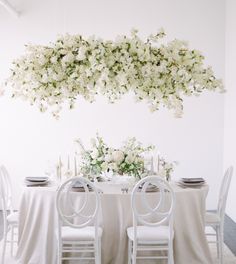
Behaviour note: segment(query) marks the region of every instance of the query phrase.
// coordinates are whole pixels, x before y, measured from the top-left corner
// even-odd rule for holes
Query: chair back
[[[218,215],[222,218],[224,217],[225,213],[226,204],[228,195],[228,193],[231,181],[233,172],[233,168],[231,165],[226,171],[223,178],[220,189],[218,204],[218,208],[217,209]]]
[[[175,196],[173,191],[167,181],[160,177],[156,176],[149,176],[140,180],[135,186],[132,191],[131,199],[133,214],[133,218],[134,228],[136,228],[136,225],[140,223],[141,225],[150,226],[159,226],[164,224],[173,225],[173,211],[175,203]],[[155,193],[149,193],[149,191],[155,191]],[[141,206],[143,208],[140,210]]]
[[[57,209],[61,223],[61,224],[65,224],[71,227],[76,228],[82,228],[92,224],[96,227],[99,223],[97,222],[100,205],[99,195],[97,190],[91,182],[87,179],[83,177],[73,177],[63,183],[60,187],[57,193],[56,202]]]
[[[3,193],[5,202],[6,210],[10,210],[10,212],[13,212],[12,197],[12,187],[10,177],[8,172],[5,166],[1,165],[0,168],[0,170],[2,182],[1,181],[3,189],[2,192]]]

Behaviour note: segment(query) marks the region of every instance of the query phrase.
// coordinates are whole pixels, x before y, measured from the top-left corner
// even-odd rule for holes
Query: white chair
[[[133,226],[127,229],[127,233],[129,241],[128,246],[128,263],[136,264],[136,259],[167,259],[169,264],[174,264],[173,253],[173,240],[174,236],[173,225],[173,211],[175,204],[175,196],[173,190],[167,182],[158,176],[148,176],[148,177],[141,179],[135,186],[132,191],[131,199],[133,215]],[[154,252],[163,251],[167,252],[167,255],[152,255],[145,256],[138,255],[138,251],[146,251]],[[156,186],[156,194],[148,195],[148,189],[152,187]],[[151,200],[149,198],[155,199],[156,204],[154,207],[150,205]]]
[[[10,244],[11,255],[13,256],[14,244],[17,243],[17,235],[16,237],[18,230],[18,212],[14,212],[12,204],[12,188],[9,174],[4,166],[0,166],[0,182],[1,180],[0,193],[1,203],[3,215],[3,245],[1,263],[3,264],[5,260],[6,244],[9,242]],[[7,237],[9,230],[10,232],[10,237],[8,241],[8,237]]]
[[[216,212],[208,212],[207,210],[205,217],[206,233],[207,237],[215,237],[215,240],[210,240],[207,242],[212,243],[216,243],[217,247],[217,252],[218,258],[220,263],[223,264],[223,256],[224,234],[224,222],[226,203],[229,189],[232,176],[233,172],[233,167],[229,167],[226,171],[223,178],[219,194],[218,205]]]
[[[62,263],[63,260],[95,260],[95,264],[101,264],[101,243],[102,229],[98,225],[98,215],[100,207],[100,201],[98,191],[90,181],[82,177],[73,177],[62,184],[57,193],[56,203],[59,216],[58,241],[58,263]],[[82,188],[78,188],[80,192],[76,192],[75,190],[78,185]],[[67,255],[72,253],[74,255]]]

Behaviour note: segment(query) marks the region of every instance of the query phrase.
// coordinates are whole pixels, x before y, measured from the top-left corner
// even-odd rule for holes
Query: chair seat
[[[74,228],[67,226],[63,226],[61,230],[61,234],[63,242],[64,241],[93,241],[95,238],[95,227],[93,226],[88,226],[84,228]],[[102,235],[102,228],[98,227],[98,237],[101,237]]]
[[[169,227],[167,226],[152,227],[144,226],[137,226],[137,239],[140,243],[140,241],[148,243],[148,242],[152,243],[155,242],[159,242],[157,243],[163,242],[165,243],[169,241],[170,232],[169,231]],[[133,241],[134,239],[134,229],[133,227],[129,227],[127,230],[127,232],[129,239]]]
[[[219,215],[217,213],[211,212],[206,212],[205,217],[205,219],[206,225],[210,224],[208,225],[215,224],[219,224],[221,220],[220,219]]]
[[[12,213],[7,216],[7,220],[9,224],[18,224],[18,220],[19,216],[18,212],[13,212],[15,213]]]

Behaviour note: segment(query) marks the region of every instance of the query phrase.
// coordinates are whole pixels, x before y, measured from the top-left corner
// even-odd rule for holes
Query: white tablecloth
[[[27,187],[24,191],[20,205],[19,236],[18,250],[16,256],[17,263],[26,264],[56,264],[57,252],[57,224],[58,218],[55,204],[56,188],[40,187]],[[211,257],[207,241],[204,234],[204,223],[205,201],[208,192],[208,188],[204,187],[200,189],[183,189],[177,186],[173,186],[176,196],[176,206],[174,214],[174,228],[175,232],[174,243],[174,256],[175,264],[209,264],[213,263]],[[127,238],[126,231],[127,227],[132,226],[132,215],[130,198],[130,194],[113,193],[105,193],[101,195],[101,208],[103,233],[102,242],[102,264],[123,264],[127,263]],[[146,260],[145,263],[150,263]]]

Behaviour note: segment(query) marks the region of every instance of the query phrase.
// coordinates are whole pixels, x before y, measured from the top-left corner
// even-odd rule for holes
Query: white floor
[[[234,256],[234,255],[226,245],[224,245],[224,263],[227,264],[236,264],[236,256]],[[212,254],[214,262],[214,264],[218,263],[217,260],[217,256],[216,249],[215,245],[210,245],[210,247]]]
[[[225,244],[224,251],[224,263],[227,264],[236,264],[236,258],[226,245]],[[9,252],[7,252],[7,254],[5,264],[15,264],[17,263],[14,259],[9,256]],[[214,261],[214,264],[217,264],[216,249],[214,245],[211,245],[211,250]]]

